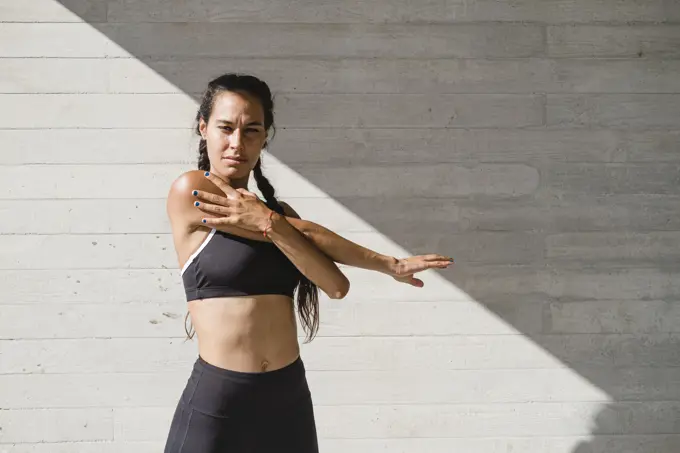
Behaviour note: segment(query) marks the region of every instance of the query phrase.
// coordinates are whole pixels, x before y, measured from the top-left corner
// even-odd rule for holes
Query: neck
[[[220,175],[215,171],[212,166],[209,171],[217,175],[228,183],[228,185],[235,189],[239,189],[240,188],[248,190],[248,185],[250,174],[242,178],[232,178],[232,179],[224,177]]]
[[[247,176],[246,178],[236,179],[231,179],[229,183],[230,186],[236,189],[242,188],[243,189],[247,189],[248,187],[248,182],[249,178]]]

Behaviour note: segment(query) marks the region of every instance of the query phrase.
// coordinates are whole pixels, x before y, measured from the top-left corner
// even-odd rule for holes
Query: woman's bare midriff
[[[296,360],[300,353],[297,335],[297,327],[292,298],[281,295],[258,295],[246,297],[225,297],[195,300],[188,303],[191,322],[195,331],[200,355],[206,362],[221,368],[244,372],[263,372],[276,370],[290,364]]]

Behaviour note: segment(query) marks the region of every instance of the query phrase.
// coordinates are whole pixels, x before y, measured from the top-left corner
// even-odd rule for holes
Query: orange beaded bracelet
[[[267,235],[267,230],[270,228],[271,224],[271,220],[274,213],[273,209],[269,214],[268,218],[268,222],[266,226],[263,231],[263,235],[266,239]]]

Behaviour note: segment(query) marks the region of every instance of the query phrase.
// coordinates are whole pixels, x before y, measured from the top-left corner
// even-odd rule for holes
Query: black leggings
[[[306,378],[305,368],[301,358],[281,369],[260,373],[240,372],[217,367],[206,362],[199,356],[194,365],[192,373],[180,398],[171,423],[164,453],[242,453],[279,452],[318,453],[317,435],[311,396]]]

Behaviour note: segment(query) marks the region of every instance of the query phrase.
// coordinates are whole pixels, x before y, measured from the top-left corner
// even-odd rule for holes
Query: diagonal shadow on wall
[[[655,453],[677,451],[679,440],[668,439],[655,443],[607,435],[680,433],[679,402],[680,376],[680,334],[676,306],[680,292],[675,255],[666,253],[654,234],[680,229],[680,219],[655,195],[678,196],[673,166],[641,167],[633,164],[615,169],[591,162],[596,152],[618,161],[621,139],[617,132],[605,131],[585,139],[582,131],[551,130],[533,118],[529,109],[546,98],[528,91],[511,100],[519,105],[516,119],[487,122],[487,112],[498,112],[505,107],[475,107],[489,98],[465,96],[475,88],[479,94],[502,93],[501,87],[448,83],[439,70],[463,66],[445,66],[446,52],[388,46],[385,54],[371,48],[367,23],[385,21],[344,15],[354,25],[326,24],[327,40],[315,44],[314,25],[285,25],[286,12],[268,4],[272,24],[251,24],[262,12],[257,2],[208,14],[206,2],[195,2],[175,24],[153,24],[157,21],[171,21],[172,13],[159,1],[131,2],[111,1],[107,15],[105,2],[66,0],[60,1],[117,44],[181,90],[197,99],[207,79],[227,71],[250,72],[262,76],[272,87],[289,86],[276,103],[289,111],[310,101],[316,107],[301,111],[303,127],[288,126],[284,117],[271,151],[276,157],[395,242],[414,254],[438,252],[455,256],[457,265],[440,274],[607,394],[614,401],[598,415],[596,433],[604,439],[577,447],[576,453],[620,451]],[[335,106],[315,93],[341,93],[343,106]],[[356,113],[352,118],[333,116],[334,110]],[[408,68],[417,78],[399,77],[399,71]],[[532,57],[532,51],[518,51],[509,45],[511,53]],[[407,102],[394,95],[416,94]],[[442,104],[461,103],[449,111]],[[404,46],[409,40],[394,36]],[[314,68],[306,78],[304,68]]]

